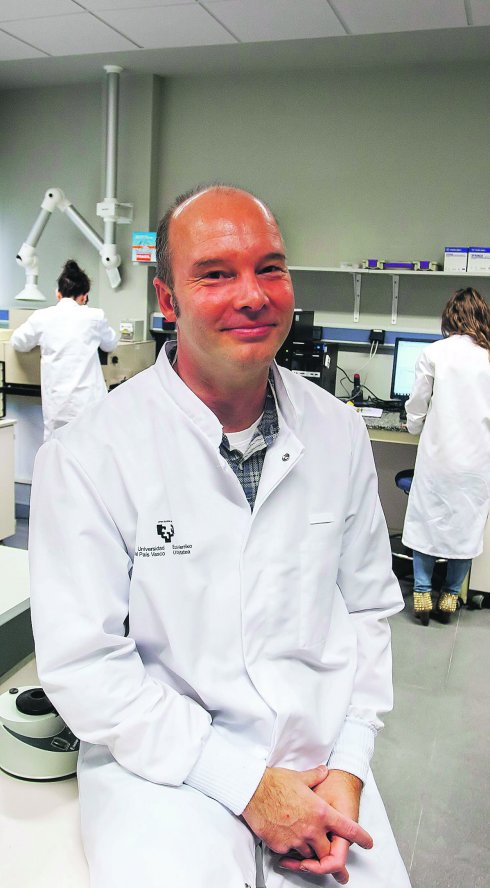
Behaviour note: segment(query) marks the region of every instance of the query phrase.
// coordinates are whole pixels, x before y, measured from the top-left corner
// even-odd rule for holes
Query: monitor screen
[[[395,343],[390,397],[394,399],[405,399],[409,397],[412,389],[415,376],[415,368],[416,362],[420,354],[429,343],[430,343],[442,337],[433,335],[435,336],[422,338],[412,339],[397,337]]]

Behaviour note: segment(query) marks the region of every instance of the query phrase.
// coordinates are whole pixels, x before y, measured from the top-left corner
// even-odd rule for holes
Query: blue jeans
[[[436,560],[436,556],[430,555],[413,550],[413,559],[414,591],[419,592],[424,592],[431,591],[432,587],[432,576]],[[460,592],[461,586],[471,566],[472,559],[447,559],[447,572],[443,590],[452,594],[458,596]]]

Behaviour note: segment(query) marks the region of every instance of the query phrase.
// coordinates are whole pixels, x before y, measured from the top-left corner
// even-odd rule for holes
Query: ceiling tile
[[[190,4],[196,4],[199,0],[79,0],[85,9],[98,13],[101,10],[126,10],[139,9],[149,7],[155,7]]]
[[[441,29],[467,26],[464,0],[395,0],[338,0],[334,0],[335,7],[344,22],[354,34],[398,32],[431,29]]]
[[[10,22],[4,26],[4,30],[17,37],[30,43],[53,56],[59,56],[89,54],[101,52],[136,49],[134,44],[88,13],[77,14]]]
[[[9,61],[19,59],[28,59],[32,58],[45,57],[44,53],[36,49],[34,49],[0,30],[0,61]]]
[[[14,0],[0,0],[0,22],[43,17],[47,16],[73,14],[80,13],[80,6],[70,0]]]
[[[244,42],[253,42],[335,36],[344,35],[345,31],[336,15],[324,0],[250,0],[202,0],[203,4],[239,39]]]
[[[194,4],[153,7],[143,10],[137,9],[98,11],[97,15],[109,24],[135,41],[144,48],[162,48],[235,43],[234,38],[210,15],[201,6]]]
[[[490,4],[489,0],[470,0],[470,9],[472,13],[472,23],[476,26],[481,26],[490,25]]]

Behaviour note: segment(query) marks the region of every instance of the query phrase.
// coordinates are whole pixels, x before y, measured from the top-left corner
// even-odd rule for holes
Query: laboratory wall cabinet
[[[0,540],[15,534],[15,503],[14,480],[14,432],[15,420],[3,418],[0,422]]]

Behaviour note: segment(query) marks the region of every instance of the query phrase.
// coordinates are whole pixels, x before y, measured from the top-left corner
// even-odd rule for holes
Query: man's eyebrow
[[[261,261],[265,262],[266,261],[279,261],[286,262],[286,254],[279,252],[273,252],[267,254],[263,257]]]
[[[227,261],[222,257],[216,257],[203,260],[199,260],[192,264],[192,270],[200,271],[201,270],[205,270],[210,267],[219,264],[223,264]]]
[[[204,271],[212,267],[216,267],[216,265],[226,265],[228,261],[225,257],[221,256],[222,257],[214,257],[206,259],[198,260],[192,265],[192,271]],[[276,261],[286,262],[286,257],[284,253],[278,252],[271,252],[260,258],[261,263],[265,262]]]

